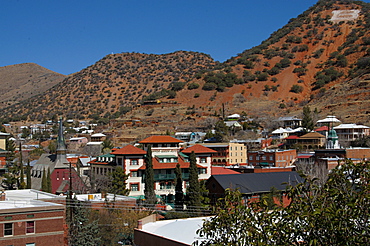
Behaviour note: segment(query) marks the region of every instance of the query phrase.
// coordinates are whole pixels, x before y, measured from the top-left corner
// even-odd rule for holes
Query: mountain
[[[0,107],[5,107],[19,102],[27,99],[37,94],[43,93],[49,89],[63,80],[67,76],[60,74],[56,73],[52,71],[33,63],[26,63],[1,67],[0,68],[0,91],[1,95],[0,102]]]
[[[258,46],[244,51],[223,63],[216,62],[208,55],[202,53],[181,51],[162,55],[127,53],[108,55],[89,67],[72,75],[48,90],[41,96],[36,96],[20,103],[4,109],[3,116],[15,119],[42,120],[57,115],[63,115],[69,118],[111,119],[123,116],[130,110],[133,116],[144,112],[138,105],[151,104],[161,102],[161,107],[172,111],[185,107],[192,109],[185,114],[202,116],[224,112],[245,112],[253,117],[270,116],[275,117],[285,114],[297,114],[305,104],[315,107],[324,114],[332,113],[353,122],[370,122],[368,117],[358,116],[364,114],[364,108],[367,104],[369,93],[366,74],[370,72],[370,4],[359,1],[339,0],[321,0],[296,18],[289,20],[288,24],[275,32]],[[352,105],[357,110],[346,111],[343,105]]]

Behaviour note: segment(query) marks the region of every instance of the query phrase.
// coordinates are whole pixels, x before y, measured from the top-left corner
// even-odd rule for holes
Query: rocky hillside
[[[33,96],[38,94],[43,93],[55,85],[61,82],[66,76],[61,74],[56,73],[52,71],[33,63],[26,63],[1,67],[0,68],[0,91],[1,95],[0,102],[0,107],[2,108],[19,102],[27,99]]]
[[[69,77],[43,94],[3,110],[5,117],[28,120],[39,120],[50,118],[55,114],[73,118],[111,119],[121,117],[133,110],[132,115],[143,113],[143,108],[136,109],[138,105],[155,104],[174,112],[178,108],[188,107],[199,116],[210,114],[219,114],[221,109],[239,113],[243,111],[252,116],[268,115],[275,116],[295,113],[308,104],[324,113],[332,113],[364,122],[370,122],[366,116],[358,118],[350,114],[342,113],[344,103],[356,105],[356,110],[351,110],[352,114],[364,114],[360,101],[366,101],[369,88],[364,85],[367,80],[365,74],[370,72],[370,4],[359,1],[342,0],[338,1],[329,0],[321,1],[297,17],[290,20],[287,25],[276,31],[260,45],[244,51],[220,65],[209,56],[201,53],[181,51],[163,55],[153,55],[134,53],[127,53],[108,55],[93,65]],[[362,83],[363,87],[356,87],[356,83]],[[340,90],[350,90],[350,93],[344,93]]]
[[[18,118],[33,120],[40,120],[50,118],[54,115],[63,115],[69,118],[73,118],[82,119],[86,117],[95,118],[103,117],[106,118],[117,117],[130,110],[138,104],[145,101],[152,101],[164,96],[174,98],[176,94],[170,94],[177,90],[194,77],[196,73],[204,69],[209,70],[215,66],[215,62],[207,55],[199,53],[178,51],[170,54],[160,55],[129,53],[116,54],[108,55],[94,64],[79,72],[72,75],[57,85],[50,89],[41,96],[37,96],[18,104],[8,108],[5,110],[9,117],[20,115]]]

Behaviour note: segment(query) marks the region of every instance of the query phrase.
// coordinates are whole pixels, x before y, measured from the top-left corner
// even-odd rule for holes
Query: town
[[[46,240],[53,245],[62,245],[78,235],[82,241],[85,236],[77,234],[82,228],[73,228],[71,221],[84,219],[85,224],[94,218],[99,221],[113,208],[125,211],[120,220],[130,217],[131,221],[121,223],[110,221],[107,245],[119,244],[138,245],[191,245],[197,237],[196,232],[205,217],[213,214],[212,209],[230,188],[240,191],[244,204],[255,202],[272,193],[272,189],[282,197],[281,204],[286,207],[290,201],[284,192],[288,184],[293,186],[303,182],[300,173],[323,183],[332,169],[349,160],[356,164],[370,159],[370,147],[365,144],[370,137],[370,127],[349,123],[343,123],[334,116],[326,116],[315,121],[309,107],[305,107],[301,116],[278,117],[274,122],[275,128],[268,132],[253,120],[237,113],[218,118],[213,127],[206,132],[164,132],[160,134],[149,134],[143,139],[135,140],[113,135],[100,126],[84,121],[58,119],[40,124],[16,126],[4,124],[1,136],[1,165],[2,177],[1,210],[4,227],[0,240],[5,245],[33,240],[32,245],[39,245]],[[95,218],[91,215],[78,218],[79,208],[95,212]],[[182,229],[185,224],[189,232],[181,237],[175,232]],[[119,141],[123,142],[119,145],[113,145]],[[95,231],[95,236],[102,234]]]

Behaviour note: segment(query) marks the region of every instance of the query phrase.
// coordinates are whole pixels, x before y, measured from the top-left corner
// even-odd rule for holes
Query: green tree
[[[183,193],[183,184],[182,175],[181,171],[180,164],[178,164],[176,165],[175,174],[176,178],[175,179],[175,205],[176,209],[181,210],[183,209],[184,194]]]
[[[29,162],[28,160],[27,167],[26,176],[27,180],[26,185],[26,189],[31,189],[31,167]]]
[[[99,245],[100,241],[98,226],[97,220],[90,222],[89,220],[90,214],[90,210],[86,209],[86,204],[75,199],[74,198],[73,205],[73,217],[71,222],[69,225],[69,245],[74,246],[94,246]]]
[[[107,139],[105,139],[102,143],[102,153],[106,154],[111,152],[111,151],[114,147],[114,146],[111,140]]]
[[[288,186],[286,193],[291,202],[287,207],[276,203],[271,209],[271,205],[265,198],[257,202],[252,202],[245,206],[241,193],[237,190],[226,190],[224,199],[220,200],[217,207],[215,216],[205,221],[202,227],[198,232],[199,236],[206,240],[194,242],[194,245],[370,245],[370,227],[368,226],[370,210],[370,175],[368,171],[370,167],[370,161],[355,164],[348,160],[335,167],[322,185],[316,180],[306,176],[304,182],[294,186]]]
[[[55,140],[52,141],[51,140],[48,146],[49,152],[51,154],[57,153],[56,152],[57,148],[57,144]]]
[[[21,189],[25,189],[26,187],[26,183],[24,181],[24,168],[23,161],[22,146],[20,142],[19,147],[20,152],[19,155],[19,166],[20,170],[19,183],[19,187],[17,188]]]
[[[43,168],[42,178],[41,189],[43,191],[47,192],[48,188],[47,180],[47,176],[45,168]]]
[[[22,138],[26,138],[29,137],[29,136],[31,133],[30,129],[28,127],[24,127],[22,128],[22,132],[21,136]]]
[[[155,193],[154,190],[154,173],[152,161],[152,156],[151,145],[149,145],[148,148],[147,153],[145,157],[145,164],[146,166],[145,171],[145,175],[144,179],[145,187],[144,191],[146,202],[147,204],[152,205],[155,203],[156,199]]]
[[[130,191],[126,187],[126,182],[128,178],[128,175],[126,175],[122,167],[118,166],[112,173],[110,173],[111,182],[111,186],[109,190],[110,192],[114,194],[126,196],[128,195]]]
[[[311,111],[309,106],[305,106],[304,105],[303,110],[302,127],[305,128],[306,131],[312,131],[314,128],[314,123],[312,118]]]
[[[52,193],[52,186],[51,179],[50,168],[47,169],[46,184],[46,192]]]
[[[201,205],[200,185],[199,183],[198,174],[198,170],[196,162],[196,156],[194,152],[195,151],[192,151],[189,157],[190,166],[189,167],[189,185],[186,192],[187,194],[187,202],[189,209],[194,211],[194,213],[198,211]]]
[[[221,142],[225,140],[225,139],[228,134],[229,130],[225,123],[222,121],[218,121],[215,125],[215,133],[214,137],[216,138],[218,142]]]

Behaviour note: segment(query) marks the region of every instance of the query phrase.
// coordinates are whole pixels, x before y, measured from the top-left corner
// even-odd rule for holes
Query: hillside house
[[[339,144],[342,146],[346,147],[350,146],[351,142],[364,137],[370,136],[370,127],[362,125],[352,124],[341,124],[332,128],[337,132]]]
[[[295,117],[297,116],[294,116],[290,117],[281,117],[277,120],[282,127],[285,128],[289,128],[294,129],[298,128],[302,126],[302,119]]]

